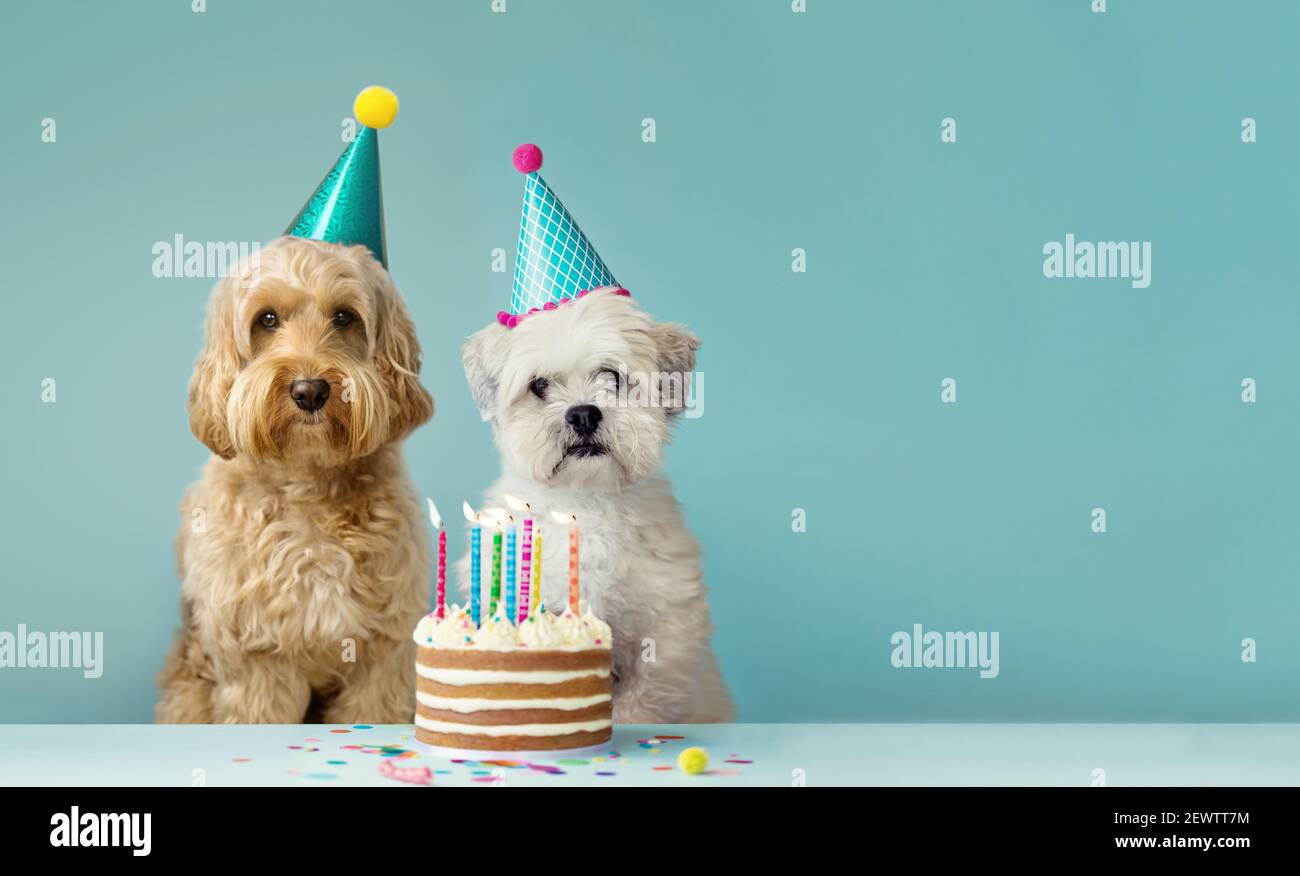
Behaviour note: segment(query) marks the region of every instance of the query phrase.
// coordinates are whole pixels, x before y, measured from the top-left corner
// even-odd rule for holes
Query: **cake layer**
[[[418,649],[417,663],[429,668],[527,671],[540,670],[555,671],[559,670],[608,669],[611,664],[611,651],[607,649],[592,649],[572,651],[535,651],[524,649],[504,651],[465,649],[440,649],[421,645]]]
[[[436,732],[500,737],[509,736],[522,736],[543,737],[606,730],[613,726],[609,718],[556,723],[494,725],[477,725],[466,723],[462,720],[448,721],[433,719],[417,713],[415,717],[415,725]]]
[[[586,675],[555,683],[528,683],[500,681],[493,683],[448,684],[420,675],[417,679],[417,692],[443,698],[470,698],[498,700],[551,699],[561,697],[586,697],[612,693],[612,678],[607,675]]]
[[[571,710],[552,708],[495,709],[465,712],[433,708],[422,702],[417,703],[416,715],[434,721],[482,727],[567,725],[580,722],[608,720],[612,717],[612,704],[606,701]]]
[[[579,679],[593,678],[606,679],[610,678],[610,668],[566,670],[529,670],[523,671],[505,670],[436,668],[416,663],[417,677],[452,686],[488,685],[493,684],[552,685]]]
[[[532,737],[522,736],[490,737],[480,735],[436,732],[416,727],[416,738],[423,743],[457,749],[500,751],[538,751],[581,748],[609,743],[612,734],[610,729],[590,732],[580,732],[567,735],[547,737]]]
[[[417,703],[432,709],[455,712],[465,714],[479,712],[507,710],[554,710],[572,712],[603,703],[611,703],[611,694],[597,694],[588,696],[517,699],[497,699],[466,697],[444,697],[417,691]]]
[[[507,735],[499,736],[489,736],[474,732],[452,732],[416,725],[416,737],[420,742],[449,748],[496,751],[534,751],[582,748],[608,743],[612,737],[612,727],[606,727],[594,730],[582,730],[550,736]]]

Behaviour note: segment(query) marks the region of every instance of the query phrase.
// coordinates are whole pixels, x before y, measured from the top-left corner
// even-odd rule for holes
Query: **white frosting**
[[[443,620],[439,620],[432,611],[419,621],[413,635],[414,641],[421,646],[440,648],[454,648],[467,646],[475,632],[469,612],[456,604],[446,608]]]
[[[594,677],[604,678],[610,675],[609,668],[597,668],[574,670],[492,670],[430,667],[417,663],[416,668],[417,674],[439,683],[455,686],[507,683],[530,684],[555,684],[583,678]]]
[[[593,639],[593,643],[599,647],[609,647],[613,639],[611,627],[593,614],[587,609],[584,614],[582,619]]]
[[[612,700],[609,693],[586,696],[527,699],[494,699],[443,697],[417,691],[417,700],[426,707],[465,713],[470,713],[482,711],[528,709],[553,709],[569,711],[585,708]]]
[[[479,628],[473,637],[473,645],[481,650],[500,651],[508,651],[516,649],[518,640],[516,628],[505,615],[503,604],[496,614]]]
[[[516,627],[505,614],[502,602],[495,616],[486,620],[476,631],[468,612],[460,606],[449,606],[440,622],[432,612],[421,619],[413,632],[413,640],[421,646],[452,650],[473,649],[495,651],[511,651],[518,648],[568,652],[612,648],[611,628],[588,610],[581,617],[568,608],[561,617],[541,611],[532,615]]]
[[[518,635],[521,646],[537,650],[555,649],[563,646],[564,640],[560,632],[556,629],[554,617],[547,613],[534,613],[519,625]]]
[[[581,732],[590,732],[612,727],[612,721],[607,719],[579,722],[547,724],[495,725],[482,725],[462,724],[433,720],[417,714],[414,719],[416,725],[432,732],[480,735],[492,737],[513,736],[555,736]]]

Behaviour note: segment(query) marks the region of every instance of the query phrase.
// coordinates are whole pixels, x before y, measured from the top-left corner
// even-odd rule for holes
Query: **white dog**
[[[710,644],[712,626],[700,565],[699,549],[659,468],[671,428],[684,403],[680,381],[693,370],[698,338],[679,325],[654,322],[629,299],[606,287],[555,309],[530,316],[511,329],[495,323],[472,336],[463,347],[463,361],[472,393],[502,452],[502,477],[486,492],[485,507],[506,507],[506,494],[529,501],[543,532],[543,594],[552,611],[565,606],[567,583],[567,527],[550,522],[553,511],[576,515],[581,531],[580,571],[583,600],[613,628],[614,720],[621,723],[692,723],[732,721],[735,711]],[[460,562],[462,589],[468,592],[468,556]],[[661,404],[646,403],[651,390]]]

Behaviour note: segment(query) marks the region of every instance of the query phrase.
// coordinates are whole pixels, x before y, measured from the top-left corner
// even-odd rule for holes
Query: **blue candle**
[[[473,624],[477,628],[480,624],[481,604],[481,525],[476,521],[471,528],[470,566],[471,576],[471,616]]]
[[[512,518],[507,523],[508,527],[506,535],[506,617],[514,622],[516,614],[516,531]]]

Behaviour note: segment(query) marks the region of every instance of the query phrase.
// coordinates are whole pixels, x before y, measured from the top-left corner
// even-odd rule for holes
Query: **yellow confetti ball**
[[[397,97],[392,91],[381,86],[370,86],[360,92],[354,101],[354,116],[361,124],[373,129],[381,129],[390,125],[397,116],[399,104]]]
[[[689,774],[697,774],[702,772],[708,767],[708,755],[704,749],[697,747],[691,747],[682,751],[678,758],[678,764],[683,771]]]

